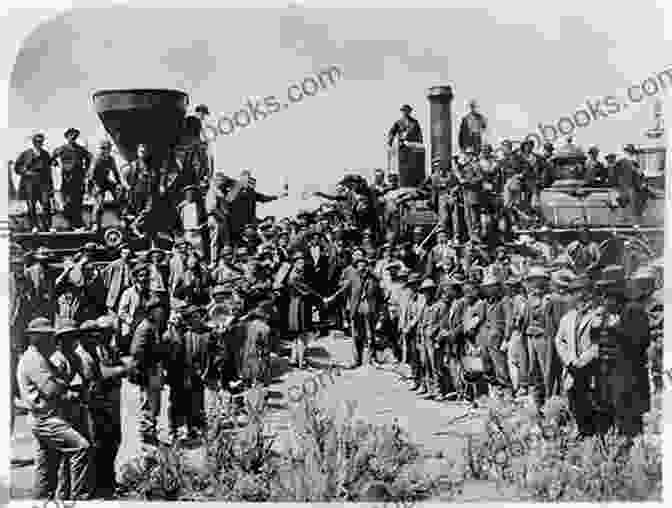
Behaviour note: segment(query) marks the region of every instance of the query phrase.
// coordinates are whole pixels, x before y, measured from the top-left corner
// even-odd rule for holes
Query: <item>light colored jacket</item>
[[[564,367],[563,380],[563,388],[568,391],[574,384],[574,379],[566,367],[571,365],[577,368],[583,368],[598,356],[598,345],[592,343],[590,335],[592,322],[595,315],[594,310],[590,310],[585,309],[572,309],[561,319],[558,331],[555,337],[556,349]]]

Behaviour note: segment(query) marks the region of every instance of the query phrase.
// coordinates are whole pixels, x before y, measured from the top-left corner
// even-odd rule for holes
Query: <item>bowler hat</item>
[[[68,128],[64,133],[64,137],[68,137],[71,135],[79,136],[81,132],[80,131],[79,129],[74,128],[70,127],[72,128]]]
[[[30,321],[25,333],[34,334],[50,334],[55,331],[51,323],[48,318],[44,317],[37,317]]]
[[[202,113],[207,115],[210,114],[209,109],[206,105],[202,104],[200,104],[195,107],[194,111],[198,113]]]

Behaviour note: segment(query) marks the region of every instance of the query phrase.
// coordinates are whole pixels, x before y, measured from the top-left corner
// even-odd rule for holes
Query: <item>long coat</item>
[[[312,324],[311,299],[316,296],[315,292],[308,286],[305,274],[293,269],[288,278],[289,311],[288,326],[289,331],[297,334],[306,332],[311,330]]]

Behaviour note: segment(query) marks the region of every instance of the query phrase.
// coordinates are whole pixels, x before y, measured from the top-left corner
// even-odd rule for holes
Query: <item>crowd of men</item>
[[[291,365],[307,368],[306,348],[318,328],[342,329],[352,336],[357,366],[380,362],[387,351],[413,371],[408,388],[437,402],[506,392],[535,399],[540,408],[551,395],[567,395],[583,436],[602,432],[613,425],[630,437],[642,430],[642,415],[649,407],[647,352],[650,346],[649,303],[658,275],[646,270],[627,277],[621,266],[605,266],[587,227],[578,225],[578,239],[564,248],[543,227],[517,238],[510,226],[519,213],[533,213],[541,182],[552,181],[549,155],[537,155],[527,143],[514,152],[509,142],[502,143],[502,156],[494,160],[488,145],[478,146],[478,136],[464,136],[465,142],[454,171],[439,167],[416,197],[428,197],[439,214],[439,223],[429,236],[423,227],[404,228],[398,200],[390,204],[389,193],[399,188],[397,175],[378,172],[371,183],[359,178],[344,179],[335,195],[321,194],[336,203],[283,220],[256,217],[256,202],[275,198],[257,193],[246,171],[236,180],[214,174],[204,195],[198,182],[184,185],[171,197],[139,150],[128,181],[138,236],[159,232],[145,219],[173,206],[177,219],[168,229],[174,240],[171,252],[155,248],[136,253],[128,243],[118,247],[118,258],[102,267],[94,261],[101,246],[89,242],[52,277],[48,251],[41,249],[14,256],[11,274],[11,325],[14,393],[34,416],[33,433],[38,444],[35,497],[75,499],[115,496],[114,464],[121,440],[121,388],[124,377],[139,389],[138,430],[143,444],[158,445],[157,421],[164,385],[170,388],[169,420],[171,440],[197,439],[204,428],[207,399],[219,390],[234,392],[270,381],[270,355],[282,339],[291,339]],[[16,161],[36,202],[45,188],[30,180],[54,157],[24,155]],[[56,157],[84,171],[88,159],[73,147],[57,150]],[[579,170],[599,178],[610,178],[609,168],[601,166],[595,155]],[[98,190],[112,191],[104,176],[94,182]],[[65,200],[72,207],[81,206],[80,198]]]

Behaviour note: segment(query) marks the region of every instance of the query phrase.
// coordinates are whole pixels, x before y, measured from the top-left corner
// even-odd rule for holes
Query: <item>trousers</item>
[[[138,409],[138,429],[141,442],[155,442],[158,437],[157,421],[161,408],[161,394],[162,390],[161,381],[161,374],[157,369],[147,374],[147,383],[139,386]]]
[[[105,392],[105,399],[92,406],[91,411],[94,428],[94,437],[93,442],[95,450],[95,475],[96,495],[102,497],[107,497],[113,493],[116,487],[115,472],[115,462],[121,444],[122,436],[121,413],[121,387],[116,387]]]
[[[35,490],[34,494],[36,499],[53,499],[57,492],[59,468],[64,457],[68,457],[68,474],[70,485],[69,499],[82,500],[88,499],[91,493],[89,474],[90,470],[91,448],[90,442],[67,421],[60,416],[35,416],[32,432],[37,442],[35,477]]]

